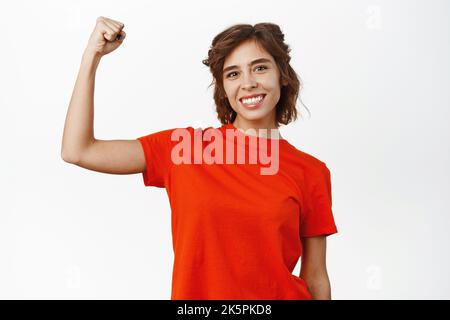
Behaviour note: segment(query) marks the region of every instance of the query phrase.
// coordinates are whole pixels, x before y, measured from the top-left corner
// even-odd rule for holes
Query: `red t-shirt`
[[[171,149],[181,142],[181,138],[172,141],[171,134],[176,128],[157,132],[138,138],[144,150],[147,167],[143,174],[144,185],[166,188],[172,212],[171,221],[174,256],[171,299],[312,299],[305,281],[292,273],[302,253],[301,237],[330,235],[338,232],[333,217],[330,172],[325,163],[310,155],[297,149],[284,139],[278,139],[279,157],[277,174],[262,175],[260,169],[270,165],[249,163],[248,155],[245,163],[231,163],[193,163],[174,163]],[[230,124],[216,128],[196,129],[192,127],[182,128],[190,132],[193,159],[195,151],[194,134],[202,134],[212,129],[222,137],[224,146],[229,143],[235,147],[244,146],[247,155],[255,147],[250,141],[250,136]],[[258,138],[258,142],[266,143],[270,152],[272,139]],[[227,128],[238,135],[230,138],[226,133]],[[200,141],[202,151],[211,142]]]

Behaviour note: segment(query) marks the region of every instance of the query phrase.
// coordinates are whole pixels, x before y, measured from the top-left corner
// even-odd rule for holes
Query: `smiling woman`
[[[337,232],[331,208],[331,183],[329,170],[324,162],[296,148],[281,137],[277,143],[275,174],[262,175],[260,164],[227,165],[184,164],[169,158],[178,148],[170,138],[179,129],[175,128],[140,137],[148,162],[158,157],[143,175],[145,185],[165,187],[168,191],[172,206],[175,256],[171,299],[330,299],[330,287],[325,264],[325,237]],[[246,138],[256,136],[260,141],[267,129],[277,130],[280,125],[289,123],[297,118],[296,102],[300,89],[300,80],[290,65],[289,48],[279,27],[271,23],[260,23],[255,25],[241,24],[232,26],[216,36],[203,63],[209,67],[212,74],[217,115],[222,125],[216,131],[220,139],[200,139],[199,143],[187,140],[187,145],[207,149],[218,140],[225,140],[225,131],[247,132]],[[192,136],[206,137],[209,130],[182,128]],[[292,270],[303,253],[301,276],[292,276]],[[259,152],[264,148],[258,143],[254,150]],[[243,147],[252,149],[251,143],[244,142]]]
[[[267,23],[234,25],[217,35],[203,63],[210,67],[213,77],[215,103],[220,126],[213,128],[175,127],[141,136],[133,140],[97,140],[93,133],[93,101],[96,70],[102,56],[116,50],[124,39],[123,23],[100,16],[84,53],[66,118],[61,154],[65,161],[95,171],[118,174],[141,173],[144,185],[165,188],[170,202],[174,257],[171,299],[321,299],[330,297],[330,288],[325,266],[325,237],[337,232],[331,207],[331,180],[329,170],[324,162],[298,149],[279,135],[278,126],[289,123],[297,118],[296,102],[300,89],[300,80],[290,65],[289,48],[278,25]],[[291,273],[302,256],[302,276],[295,276]],[[205,153],[208,161],[202,163],[202,157]],[[240,149],[245,151],[241,160],[239,153]],[[229,146],[238,152],[230,153]]]

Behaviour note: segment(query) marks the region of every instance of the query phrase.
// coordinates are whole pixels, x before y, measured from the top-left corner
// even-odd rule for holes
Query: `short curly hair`
[[[214,37],[208,53],[208,58],[203,60],[202,63],[209,67],[214,79],[209,86],[214,85],[214,100],[216,105],[217,117],[222,124],[233,123],[237,115],[231,106],[226,96],[223,84],[223,69],[225,58],[239,45],[245,41],[250,40],[256,40],[266,51],[272,55],[280,71],[282,79],[286,80],[287,86],[281,86],[281,91],[280,98],[276,106],[276,126],[285,125],[297,119],[296,101],[299,96],[301,85],[300,77],[296,73],[289,63],[291,58],[289,54],[291,50],[289,46],[284,41],[284,35],[279,26],[273,23],[258,23],[253,26],[249,24],[236,24],[226,29]]]

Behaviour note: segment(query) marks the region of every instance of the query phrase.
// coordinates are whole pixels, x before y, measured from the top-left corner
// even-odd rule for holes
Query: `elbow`
[[[68,163],[75,164],[77,164],[79,161],[79,157],[78,157],[72,153],[70,153],[65,150],[61,150],[61,156],[62,160]]]
[[[60,155],[63,160],[64,161],[68,163],[79,165],[83,159],[87,149],[92,142],[85,144],[80,147],[80,146],[73,147],[68,145],[64,146],[64,142],[61,147],[61,151]]]

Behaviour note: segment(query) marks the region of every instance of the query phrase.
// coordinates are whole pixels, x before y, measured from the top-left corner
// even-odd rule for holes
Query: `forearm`
[[[94,98],[95,76],[98,65],[100,61],[101,57],[86,50],[83,54],[81,64],[72,95],[66,117],[62,142],[61,153],[64,159],[68,158],[72,159],[78,156],[82,149],[94,140],[94,131],[93,127],[94,113]]]
[[[331,288],[328,276],[325,275],[323,276],[307,279],[305,279],[306,282],[309,290],[314,300],[331,300]]]

